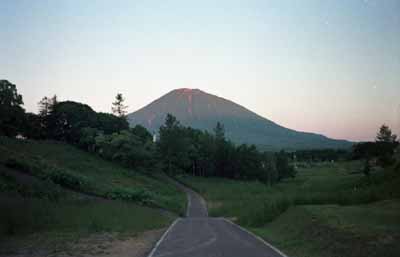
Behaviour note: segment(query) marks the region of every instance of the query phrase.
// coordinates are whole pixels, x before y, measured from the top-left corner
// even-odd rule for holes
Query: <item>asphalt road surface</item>
[[[188,194],[188,206],[186,218],[179,218],[172,224],[159,241],[148,257],[285,257],[285,255],[272,246],[240,227],[223,218],[209,218],[207,212],[206,204],[203,198],[193,191],[181,185],[178,185]]]

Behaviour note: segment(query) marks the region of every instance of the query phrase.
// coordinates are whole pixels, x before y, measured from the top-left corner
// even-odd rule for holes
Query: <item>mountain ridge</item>
[[[282,126],[250,110],[245,107],[230,100],[222,97],[210,94],[199,89],[183,88],[179,88],[171,91],[138,110],[127,115],[130,126],[140,124],[155,134],[164,122],[167,113],[171,113],[184,125],[203,130],[212,131],[218,121],[224,124],[227,137],[236,143],[243,143],[254,144],[261,148],[271,150],[287,149],[346,148],[350,147],[351,143],[345,140],[331,139],[323,135],[314,133],[293,130]]]

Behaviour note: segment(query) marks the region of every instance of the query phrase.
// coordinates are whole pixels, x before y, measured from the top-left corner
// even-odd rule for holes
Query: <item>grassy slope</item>
[[[393,243],[400,233],[399,200],[380,201],[387,199],[400,199],[400,191],[398,187],[400,180],[399,176],[376,169],[369,183],[362,174],[356,173],[360,168],[360,163],[352,163],[321,164],[314,167],[300,169],[298,177],[270,187],[256,182],[244,182],[221,179],[184,177],[180,178],[183,182],[190,185],[204,195],[208,201],[211,215],[229,217],[271,241],[284,251],[294,256],[366,256],[366,251],[373,256],[393,256],[400,253],[400,249]]]
[[[308,205],[292,207],[272,222],[264,227],[251,229],[256,233],[286,252],[290,256],[324,257],[341,256],[357,257],[361,256],[392,257],[399,256],[400,251],[400,247],[397,243],[400,239],[400,200],[388,200],[370,204],[349,206],[327,205]]]
[[[42,181],[33,177],[29,179],[22,179],[18,176],[13,176],[16,172],[0,165],[0,209],[5,211],[0,211],[0,255],[5,254],[19,253],[22,249],[30,249],[36,251],[57,251],[65,248],[65,242],[71,242],[88,236],[93,233],[117,233],[118,237],[136,235],[145,231],[165,227],[176,217],[170,213],[124,201],[110,200],[87,196],[68,190],[48,181]]]
[[[143,206],[141,202],[112,200],[81,194],[56,184],[50,179],[45,180],[14,169],[7,168],[4,164],[10,158],[23,158],[30,165],[37,167],[58,167],[52,172],[60,170],[83,177],[90,182],[90,187],[86,189],[95,193],[110,191],[123,188],[128,190],[139,188],[151,192],[152,200],[154,204],[178,213],[184,212],[186,196],[162,178],[139,174],[109,162],[65,144],[54,142],[20,141],[0,137],[0,210],[8,210],[0,212],[0,255],[10,253],[27,245],[49,247],[54,250],[55,245],[62,247],[64,240],[72,241],[78,238],[84,237],[92,233],[102,232],[131,235],[154,229],[159,229],[167,226],[176,216],[169,212]]]
[[[5,162],[10,158],[20,160],[34,167],[39,167],[41,173],[45,173],[49,170],[58,170],[83,178],[88,184],[81,187],[83,192],[106,196],[111,196],[117,192],[142,192],[149,193],[148,197],[151,204],[157,206],[179,213],[184,213],[186,196],[173,185],[165,182],[162,178],[145,175],[132,171],[110,162],[103,160],[97,156],[80,150],[72,146],[58,142],[40,141],[25,141],[15,140],[4,137],[0,139],[0,163]]]

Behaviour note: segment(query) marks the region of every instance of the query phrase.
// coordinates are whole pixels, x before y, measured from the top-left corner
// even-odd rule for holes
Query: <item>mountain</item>
[[[141,109],[128,115],[128,120],[131,126],[138,124],[142,125],[152,132],[157,132],[160,126],[164,123],[166,115],[170,113],[176,117],[183,125],[203,130],[212,131],[218,121],[224,124],[227,137],[237,143],[243,143],[254,144],[263,149],[275,150],[284,149],[303,149],[326,148],[346,148],[351,146],[350,142],[343,140],[334,140],[318,134],[297,131],[283,127],[229,100],[195,89],[182,88],[174,90],[170,92]]]

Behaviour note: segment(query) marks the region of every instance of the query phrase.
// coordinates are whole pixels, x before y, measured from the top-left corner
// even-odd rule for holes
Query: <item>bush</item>
[[[135,189],[130,189],[118,188],[106,194],[106,197],[110,199],[116,199],[132,201],[138,202],[144,204],[150,204],[154,203],[153,198],[154,200],[154,194],[149,191],[145,189],[141,188],[134,190]]]
[[[89,186],[89,182],[87,181],[86,177],[82,176],[83,175],[72,174],[65,170],[53,169],[52,171],[48,173],[48,177],[55,183],[65,187],[81,191],[85,191]]]

